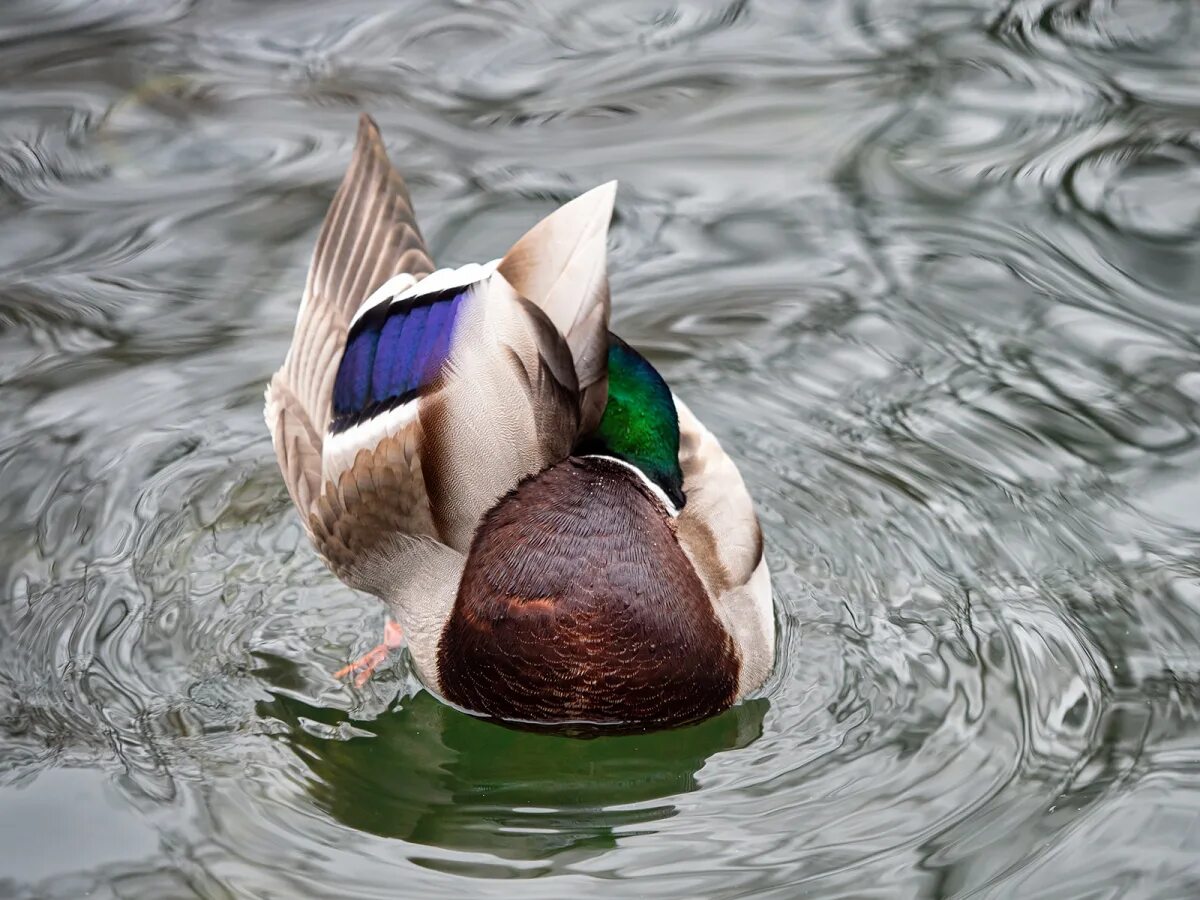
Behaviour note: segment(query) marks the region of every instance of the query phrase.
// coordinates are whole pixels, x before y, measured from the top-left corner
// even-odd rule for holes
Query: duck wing
[[[542,222],[497,263],[428,273],[432,268],[401,181],[388,164],[374,126],[364,118],[355,157],[321,231],[290,354],[268,389],[266,414],[289,491],[316,546],[337,574],[356,587],[385,596],[402,578],[400,561],[411,548],[434,542],[464,553],[482,515],[523,477],[567,457],[584,421],[584,401],[602,408],[608,310],[605,247],[615,185],[605,185],[565,205]]]
[[[360,119],[353,160],[330,206],[315,248],[289,351],[281,369],[274,375],[267,389],[265,415],[288,491],[308,527],[307,514],[322,489],[322,442],[331,416],[331,393],[351,319],[365,297],[398,274],[411,282],[433,271],[433,264],[416,221],[406,185],[390,165],[377,126],[365,113]]]

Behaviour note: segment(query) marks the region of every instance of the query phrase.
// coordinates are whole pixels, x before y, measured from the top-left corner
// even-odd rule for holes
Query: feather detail
[[[265,398],[265,418],[272,436],[280,468],[293,503],[298,509],[307,512],[320,489],[321,458],[322,442],[301,406],[284,381],[277,374],[268,387]]]
[[[610,313],[610,302],[607,275],[607,237],[618,182],[612,181],[588,191],[545,217],[514,244],[498,265],[498,272],[522,295],[540,307],[566,340],[574,360],[581,397],[581,429],[588,432],[600,419],[607,394],[607,332]]]
[[[371,117],[363,113],[360,118],[354,155],[325,219],[315,247],[300,311],[315,297],[337,308],[344,322],[375,289],[397,274],[407,274],[418,280],[434,270],[432,259],[424,243],[404,181],[391,165],[378,129]]]
[[[439,269],[417,281],[410,276],[402,275],[390,280],[368,297],[355,314],[351,322],[351,327],[369,310],[382,303],[395,304],[423,295],[445,291],[455,288],[465,288],[487,279],[495,269],[500,260],[494,260],[485,264],[470,263],[455,269]]]
[[[516,294],[504,278],[492,275],[460,312],[450,356],[432,392],[420,402],[424,441],[420,448],[433,518],[443,542],[465,553],[480,518],[522,478],[566,457],[578,434],[579,412],[578,388],[570,353],[561,335],[540,309]]]
[[[674,397],[681,434],[680,457],[687,503],[675,521],[678,539],[705,586],[716,613],[735,642],[741,663],[738,696],[742,696],[760,686],[774,664],[775,625],[770,577],[766,566],[762,533],[750,497],[740,473],[715,436],[692,413],[681,399]]]
[[[313,256],[289,352],[280,370],[273,377],[267,389],[265,415],[288,491],[307,525],[325,479],[322,467],[323,443],[331,413],[331,397],[351,318],[367,296],[386,282],[402,275],[405,286],[434,269],[417,224],[406,187],[389,162],[378,129],[369,116],[361,116],[354,155],[324,221]]]
[[[733,585],[745,583],[750,577],[763,554],[762,535],[749,493],[737,468],[713,434],[699,421],[682,400],[675,396],[675,403],[680,429],[680,464],[684,477],[684,488],[688,501],[677,520],[679,528],[695,552],[697,569],[713,596]]]
[[[309,519],[309,525],[314,541],[329,565],[339,577],[358,588],[382,596],[383,587],[371,577],[372,566],[381,545],[396,535],[435,536],[419,456],[407,457],[404,449],[406,434],[394,434],[380,440],[373,448],[360,450],[352,465],[340,472],[335,481],[327,481]],[[412,422],[407,429],[420,429],[419,423]]]

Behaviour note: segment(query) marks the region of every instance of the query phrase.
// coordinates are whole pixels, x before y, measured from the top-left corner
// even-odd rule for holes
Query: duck
[[[439,700],[471,714],[511,722],[670,727],[703,720],[759,690],[775,665],[775,621],[771,581],[755,506],[735,463],[643,354],[611,332],[607,245],[618,185],[605,183],[559,206],[491,262],[437,269],[420,230],[405,181],[391,164],[376,122],[362,114],[352,158],[318,233],[289,349],[265,392],[265,417],[285,487],[316,552],[341,582],[382,599],[388,612],[381,644],[335,674],[361,686],[393,651],[405,646],[416,678]]]

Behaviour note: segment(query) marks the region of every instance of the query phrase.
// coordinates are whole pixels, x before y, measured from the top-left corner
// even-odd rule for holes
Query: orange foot
[[[335,678],[343,678],[353,672],[358,672],[354,682],[355,686],[361,688],[371,676],[377,667],[384,663],[391,651],[403,645],[403,634],[399,625],[390,619],[385,623],[384,641],[353,662],[334,673]]]

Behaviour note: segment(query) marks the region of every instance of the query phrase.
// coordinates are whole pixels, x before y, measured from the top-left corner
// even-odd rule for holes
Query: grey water
[[[276,0],[7,0],[0,8],[0,897],[764,897],[1179,898],[1200,896],[1200,10],[1192,0],[670,0],[431,2]],[[691,729],[590,739],[518,731],[461,715],[420,692],[402,656],[359,691],[329,674],[378,640],[383,609],[334,580],[307,545],[278,473],[261,414],[262,388],[285,354],[310,252],[364,109],[378,119],[441,266],[492,259],[555,205],[604,180],[621,180],[609,251],[615,330],[646,353],[737,459],[760,509],[778,602],[779,666],[760,697]]]

